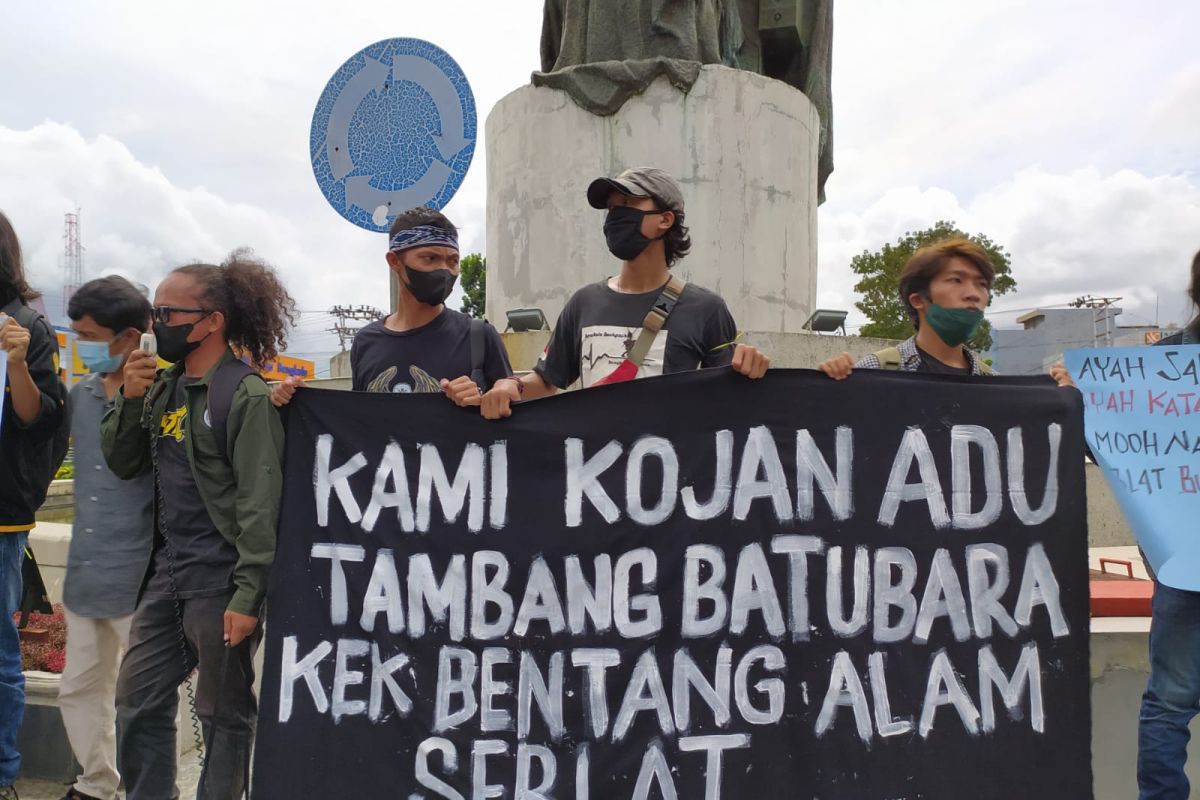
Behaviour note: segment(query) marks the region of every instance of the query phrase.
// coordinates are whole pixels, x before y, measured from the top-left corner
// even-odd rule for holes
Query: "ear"
[[[211,322],[210,332],[223,331],[226,327],[226,318],[223,312],[219,310],[214,310],[209,316],[208,318]]]
[[[909,293],[908,300],[911,306],[919,311],[923,311],[927,309],[929,304],[922,294],[918,292]]]
[[[675,212],[668,210],[662,213],[658,227],[664,232],[670,230],[674,224],[676,217]]]
[[[401,257],[401,254],[390,250],[386,255],[386,259],[389,266],[401,287],[408,288],[409,284],[406,274],[406,267]]]

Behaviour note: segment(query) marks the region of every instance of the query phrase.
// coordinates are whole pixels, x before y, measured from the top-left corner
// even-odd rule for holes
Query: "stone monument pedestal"
[[[686,95],[661,77],[612,116],[599,117],[582,110],[561,90],[525,86],[504,97],[486,120],[487,206],[487,317],[503,330],[506,310],[541,307],[552,326],[567,298],[579,287],[617,273],[620,263],[608,252],[602,230],[604,213],[590,208],[584,194],[589,181],[601,175],[613,176],[629,166],[657,166],[680,180],[693,246],[690,254],[675,265],[675,274],[721,294],[742,331],[798,332],[812,313],[816,287],[816,241],[818,114],[804,94],[785,83],[745,71],[707,65]]]

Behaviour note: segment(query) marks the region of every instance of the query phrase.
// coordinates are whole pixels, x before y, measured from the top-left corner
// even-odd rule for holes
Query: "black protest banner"
[[[1086,543],[1080,398],[1031,378],[979,380],[863,372],[840,384],[810,371],[776,371],[756,383],[719,369],[592,389],[518,407],[510,419],[492,424],[438,396],[388,396],[302,391],[293,404],[288,428],[285,502],[268,603],[266,661],[254,777],[255,797],[548,798],[1079,798],[1091,796]]]

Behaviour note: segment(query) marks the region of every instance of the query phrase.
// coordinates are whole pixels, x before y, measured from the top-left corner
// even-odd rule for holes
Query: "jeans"
[[[178,704],[178,688],[194,668],[198,668],[195,703],[202,726],[207,760],[197,790],[197,800],[233,800],[243,795],[257,715],[257,703],[252,690],[254,677],[251,660],[261,638],[261,627],[239,647],[229,650],[224,645],[223,615],[231,594],[180,600],[178,612],[173,598],[144,594],[133,616],[128,649],[120,667],[117,685],[118,761],[128,800],[164,800],[178,797],[175,717]]]
[[[14,613],[19,610],[22,592],[22,565],[28,533],[0,533],[0,600],[3,606],[3,618],[0,622],[0,787],[11,786],[15,781],[22,762],[16,748],[18,733],[22,724],[25,700],[24,693],[24,677],[21,664],[19,636],[12,618]]]
[[[1200,710],[1200,592],[1179,590],[1157,583],[1152,603],[1152,619],[1149,643],[1150,677],[1143,697],[1139,720],[1137,776],[1140,800],[1186,800],[1189,795],[1189,782],[1184,773],[1189,737],[1188,724]]]

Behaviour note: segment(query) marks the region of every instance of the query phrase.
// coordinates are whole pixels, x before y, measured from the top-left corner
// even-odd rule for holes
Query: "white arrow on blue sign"
[[[455,60],[437,46],[419,39],[395,38],[371,44],[345,62],[326,85],[314,113],[310,138],[310,153],[314,174],[324,196],[345,219],[367,230],[386,232],[395,215],[418,206],[443,209],[461,185],[473,156],[477,132],[475,103],[468,81]]]

